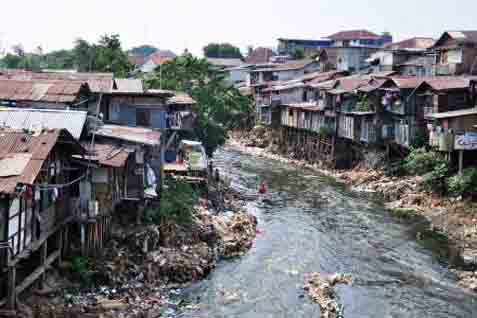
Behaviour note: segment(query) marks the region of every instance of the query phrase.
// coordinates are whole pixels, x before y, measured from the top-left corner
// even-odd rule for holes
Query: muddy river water
[[[185,317],[245,317],[249,318],[284,317],[320,317],[319,306],[310,301],[303,291],[304,274],[317,271],[324,274],[351,273],[355,280],[353,285],[336,287],[340,301],[344,307],[344,316],[348,318],[417,317],[477,317],[477,297],[458,287],[456,278],[449,268],[452,256],[444,239],[426,234],[426,225],[421,221],[400,221],[383,208],[382,202],[350,191],[329,179],[310,171],[262,158],[258,158],[229,149],[223,149],[216,154],[214,162],[220,169],[221,173],[231,179],[234,187],[253,198],[261,181],[265,180],[269,188],[269,200],[265,203],[251,198],[246,207],[258,217],[260,230],[253,248],[244,256],[235,260],[221,262],[209,277],[185,291],[191,301],[200,303],[200,312],[187,313]]]

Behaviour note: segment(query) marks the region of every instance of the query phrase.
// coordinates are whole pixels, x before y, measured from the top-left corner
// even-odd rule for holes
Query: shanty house
[[[306,74],[319,71],[319,63],[313,60],[301,60],[299,61],[292,61],[285,63],[269,64],[258,67],[258,66],[250,70],[247,80],[247,84],[250,86],[263,85],[267,85],[268,82],[281,81],[287,81]]]
[[[17,294],[19,294],[40,277],[44,279],[47,268],[62,255],[64,243],[67,238],[67,226],[78,210],[79,195],[78,183],[84,176],[81,171],[72,169],[71,155],[76,154],[83,155],[84,149],[65,129],[45,130],[33,132],[21,130],[0,129],[0,229],[1,254],[0,261],[0,305],[7,303],[9,309],[14,309]],[[17,272],[17,267],[23,267],[22,271]]]
[[[89,86],[86,82],[75,82],[55,80],[16,80],[0,79],[0,104],[6,106],[37,108],[64,109],[87,109],[90,101],[91,93]]]
[[[116,91],[106,97],[109,102],[101,107],[101,112],[106,123],[119,124],[135,127],[146,127],[158,129],[192,129],[194,124],[195,116],[194,109],[196,102],[185,93],[161,90],[149,90],[145,92],[126,92]]]
[[[436,54],[435,69],[435,75],[452,75],[473,74],[477,74],[477,31],[448,31],[443,33],[431,50]]]

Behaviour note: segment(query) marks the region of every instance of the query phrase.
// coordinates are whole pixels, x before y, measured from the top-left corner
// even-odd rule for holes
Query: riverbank
[[[460,286],[477,292],[477,241],[477,207],[474,203],[447,199],[423,192],[419,188],[421,177],[387,177],[382,171],[369,169],[359,166],[351,170],[342,171],[326,168],[326,164],[311,164],[278,154],[276,145],[264,142],[262,138],[257,141],[250,138],[248,134],[235,133],[229,141],[228,146],[243,152],[258,156],[309,169],[334,179],[346,185],[355,191],[364,192],[383,198],[387,208],[398,217],[424,216],[429,222],[431,229],[445,235],[455,247],[464,263],[454,270],[460,281]]]
[[[184,310],[193,311],[195,306],[184,301],[182,297],[182,290],[192,283],[204,278],[215,268],[218,261],[243,255],[252,247],[256,235],[257,219],[243,209],[243,198],[222,182],[219,187],[212,189],[209,201],[196,207],[191,220],[185,224],[180,222],[169,221],[160,225],[133,225],[129,222],[127,209],[118,212],[114,219],[113,232],[101,256],[85,258],[73,257],[68,261],[62,263],[59,271],[51,275],[46,288],[32,293],[20,307],[20,317],[72,317],[108,318],[176,317]]]

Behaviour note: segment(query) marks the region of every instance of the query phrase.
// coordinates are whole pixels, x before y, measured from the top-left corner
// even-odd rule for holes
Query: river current
[[[477,317],[477,297],[457,286],[456,276],[449,269],[450,263],[448,246],[432,235],[427,235],[422,221],[404,222],[391,215],[379,200],[352,192],[328,178],[311,171],[282,163],[241,153],[233,149],[224,148],[215,155],[214,162],[222,174],[231,180],[233,187],[252,199],[245,206],[259,219],[259,233],[253,248],[244,256],[231,261],[222,261],[208,278],[194,285],[185,292],[190,301],[200,303],[200,312],[186,313],[186,317],[206,317],[210,318],[229,317],[239,318],[320,317],[319,306],[311,302],[303,291],[304,275],[311,272],[319,272],[323,274],[350,273],[354,278],[353,285],[341,285],[336,288],[346,318],[422,317],[457,317],[468,318]],[[263,180],[269,187],[269,199],[265,203],[253,198],[257,193],[257,188]]]

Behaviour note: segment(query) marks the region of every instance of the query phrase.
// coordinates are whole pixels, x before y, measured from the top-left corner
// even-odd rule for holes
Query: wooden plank
[[[53,252],[46,260],[44,265],[41,266],[37,269],[35,271],[22,281],[22,283],[18,285],[15,289],[16,294],[18,294],[22,292],[32,284],[45,273],[48,268],[59,258],[60,252],[58,249],[57,251]]]
[[[48,232],[42,235],[38,240],[34,242],[22,252],[16,256],[13,260],[9,261],[8,265],[10,266],[14,266],[23,259],[27,258],[34,252],[39,249],[46,240],[57,231],[61,228],[65,226],[66,224],[70,223],[74,216],[67,217],[64,221],[57,225]]]

